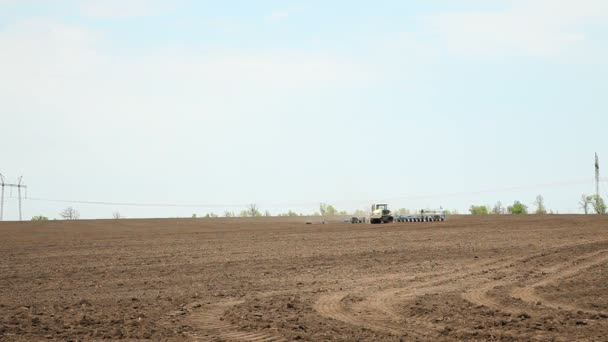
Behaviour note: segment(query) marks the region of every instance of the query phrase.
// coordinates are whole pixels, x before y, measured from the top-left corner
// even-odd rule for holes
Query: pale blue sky
[[[75,1],[0,0],[0,59],[1,171],[10,181],[23,174],[31,198],[140,203],[209,204],[201,207],[136,207],[120,205],[73,204],[84,218],[109,217],[115,209],[128,217],[163,217],[239,210],[248,203],[258,203],[262,210],[314,212],[318,202],[333,203],[340,209],[366,208],[373,201],[387,201],[393,207],[423,208],[441,206],[463,212],[472,204],[512,203],[515,199],[531,205],[537,194],[543,194],[549,209],[577,213],[580,194],[593,192],[593,152],[608,159],[605,133],[608,122],[608,2],[597,0],[569,1],[366,1],[186,1],[91,0]],[[68,204],[31,200],[24,201],[24,217],[41,214],[53,217]],[[8,199],[4,217],[16,219],[16,198]],[[608,195],[606,182],[602,183],[603,195]]]

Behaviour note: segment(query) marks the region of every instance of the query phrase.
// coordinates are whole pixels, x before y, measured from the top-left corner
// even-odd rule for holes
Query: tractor
[[[371,204],[371,210],[370,223],[372,224],[389,223],[393,222],[394,218],[391,212],[388,208],[388,204]]]

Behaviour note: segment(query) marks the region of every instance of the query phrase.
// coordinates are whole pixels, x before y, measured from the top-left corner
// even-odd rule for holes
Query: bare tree
[[[123,218],[119,212],[118,211],[114,211],[112,214],[113,218],[115,219],[119,219]]]
[[[502,205],[501,201],[498,201],[493,208],[491,212],[493,214],[502,214],[504,213],[504,209]]]
[[[320,212],[321,216],[325,216],[326,214],[327,204],[323,203],[320,203]]]
[[[581,209],[583,209],[585,214],[588,214],[589,212],[589,207],[592,203],[592,197],[585,194],[582,194],[579,203]]]
[[[536,198],[534,202],[537,208],[535,213],[538,214],[546,214],[547,212],[544,204],[544,200],[543,196],[539,194]]]
[[[247,212],[247,216],[253,217],[260,216],[262,215],[258,209],[257,205],[252,203],[252,204],[249,205],[246,212]]]
[[[72,207],[68,207],[59,214],[63,219],[68,220],[77,220],[79,217],[79,212],[75,209]]]

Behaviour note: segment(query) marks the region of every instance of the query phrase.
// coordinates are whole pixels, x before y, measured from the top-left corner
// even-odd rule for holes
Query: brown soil
[[[576,215],[506,216],[481,217],[455,216],[446,222],[418,223],[397,223],[382,225],[338,223],[305,225],[306,218],[113,220],[0,223],[0,340],[120,340],[275,341],[369,341],[514,340],[603,341],[608,334],[608,217]]]

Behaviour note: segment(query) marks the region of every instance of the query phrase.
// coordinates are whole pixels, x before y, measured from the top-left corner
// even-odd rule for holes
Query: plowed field
[[[608,217],[588,215],[505,216],[483,217],[453,216],[447,222],[397,223],[382,225],[337,223],[305,225],[306,218],[112,220],[0,223],[0,340],[99,340],[103,339],[221,341],[433,341],[470,340],[607,341],[608,331]]]

